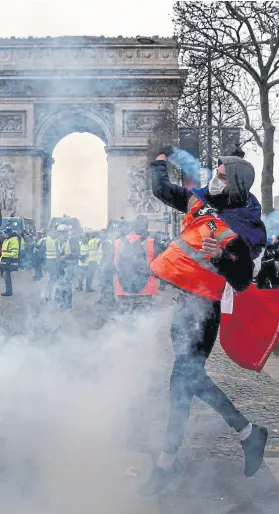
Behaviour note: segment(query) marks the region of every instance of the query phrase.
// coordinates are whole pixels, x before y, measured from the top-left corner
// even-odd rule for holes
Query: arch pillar
[[[51,179],[52,167],[54,163],[54,160],[51,153],[45,151],[42,157],[42,170],[41,177],[42,175],[41,194],[41,205],[42,207],[40,215],[41,227],[47,227],[49,220],[51,216]]]

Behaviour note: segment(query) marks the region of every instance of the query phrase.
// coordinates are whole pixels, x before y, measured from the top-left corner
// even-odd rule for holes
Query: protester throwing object
[[[217,411],[239,434],[245,457],[245,476],[253,476],[261,466],[268,433],[266,429],[251,422],[237,409],[226,395],[211,379],[205,371],[205,363],[211,352],[217,337],[220,320],[220,302],[227,283],[237,292],[245,291],[253,281],[254,259],[259,257],[266,243],[265,227],[261,221],[261,207],[257,200],[250,192],[254,179],[254,170],[251,164],[238,156],[220,157],[216,174],[205,188],[189,190],[185,187],[170,183],[167,168],[168,155],[173,152],[173,148],[163,150],[152,164],[152,183],[154,195],[169,206],[186,213],[181,234],[171,242],[167,249],[152,262],[150,268],[155,275],[180,289],[171,326],[171,337],[176,356],[170,381],[171,399],[171,406],[164,448],[148,480],[139,491],[142,496],[150,496],[158,493],[182,471],[177,458],[177,453],[182,443],[193,397],[195,395]]]

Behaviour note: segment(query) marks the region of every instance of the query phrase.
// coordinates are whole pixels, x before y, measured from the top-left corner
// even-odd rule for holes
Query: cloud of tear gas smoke
[[[59,318],[61,314],[43,309],[39,314],[30,316],[26,326],[21,328],[25,335],[10,337],[2,336],[0,348],[0,511],[6,514],[70,514],[100,512],[107,514],[104,505],[119,485],[111,483],[110,468],[121,466],[121,455],[129,450],[129,439],[135,437],[132,412],[138,397],[142,403],[141,407],[148,413],[149,408],[146,399],[142,401],[148,388],[154,384],[154,373],[160,371],[162,359],[159,355],[162,347],[157,332],[164,327],[168,330],[169,307],[148,317],[139,317],[132,328],[127,327],[121,319],[109,323],[98,331],[88,331],[86,336],[78,320],[74,321],[71,313],[65,313],[64,319]],[[119,473],[125,475],[124,467]],[[41,325],[39,337],[37,329]]]
[[[113,483],[110,469],[117,469],[118,475],[125,475],[125,470],[122,455],[128,452],[138,453],[141,442],[162,447],[163,441],[159,441],[152,420],[160,424],[160,433],[164,436],[167,421],[168,401],[168,381],[173,359],[169,334],[173,301],[168,296],[164,307],[148,316],[138,316],[131,327],[125,319],[116,317],[98,330],[87,329],[88,318],[76,319],[71,312],[57,313],[51,305],[31,310],[28,318],[21,328],[21,334],[10,337],[3,333],[0,340],[0,511],[6,514],[70,514],[100,512],[111,514],[107,502],[126,494],[122,483]],[[205,315],[193,302],[188,313],[190,323],[201,323]],[[154,404],[154,391],[157,387],[158,401]],[[191,342],[185,332],[185,343]]]
[[[278,236],[279,234],[279,212],[278,210],[274,210],[273,212],[267,215],[262,215],[262,219],[266,227],[267,233],[267,239],[270,244],[272,241],[272,236]]]
[[[188,152],[182,149],[175,147],[173,152],[168,159],[176,168],[181,170],[183,175],[183,179],[189,187],[204,187],[209,182],[211,172],[208,169],[200,167],[200,161]]]

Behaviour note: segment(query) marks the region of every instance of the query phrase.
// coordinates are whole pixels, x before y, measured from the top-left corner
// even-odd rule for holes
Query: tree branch
[[[279,84],[279,78],[267,84],[268,91],[269,90],[273,88],[273,87]]]
[[[217,54],[221,57],[226,57],[230,59],[235,65],[240,67],[249,73],[258,85],[260,86],[261,82],[261,77],[248,61],[241,56],[234,56],[231,52],[227,51],[225,46],[221,44],[218,49],[218,42],[214,45],[211,44],[211,39],[209,35],[198,30],[194,23],[191,28],[198,31],[201,36],[206,39],[206,43],[204,45],[203,49],[205,53],[209,50],[213,53]],[[188,43],[186,43],[184,47],[184,52],[188,50]],[[239,48],[239,46],[235,44],[234,48]],[[183,45],[180,46],[183,48]],[[190,28],[190,22],[189,25]]]
[[[277,70],[278,72],[279,66],[279,58],[274,64],[273,70],[270,72],[267,78],[268,81],[276,72]],[[278,44],[278,48],[279,50],[279,46]]]
[[[245,129],[252,133],[255,140],[260,148],[263,148],[263,144],[257,131],[252,125],[250,119],[247,109],[244,103],[238,96],[238,95],[231,90],[228,90],[223,82],[220,78],[216,77],[217,80],[220,84],[223,90],[230,94],[239,105],[241,108],[244,115],[245,121]]]
[[[247,17],[240,14],[241,13],[240,9],[236,10],[233,6],[231,2],[226,1],[225,3],[228,13],[230,14],[241,22],[245,24],[249,32],[250,36],[255,48],[258,60],[259,67],[262,73],[264,67],[263,62],[263,60],[260,47],[256,38],[255,34],[251,25]]]

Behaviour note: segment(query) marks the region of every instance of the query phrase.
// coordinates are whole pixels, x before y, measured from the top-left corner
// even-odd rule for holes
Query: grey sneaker
[[[245,465],[244,474],[248,477],[252,477],[259,469],[262,463],[264,455],[264,452],[268,436],[268,432],[266,428],[257,426],[253,424],[251,433],[249,437],[245,440],[240,442],[244,451],[245,457]]]

